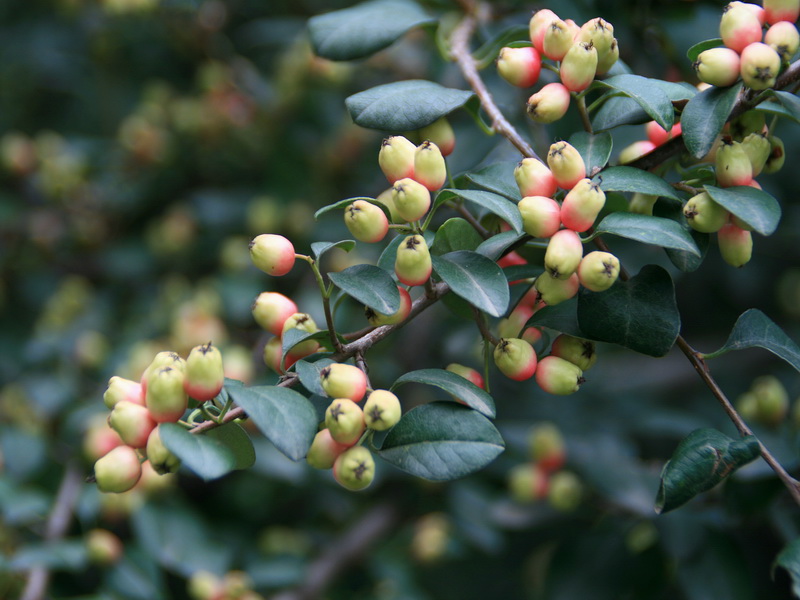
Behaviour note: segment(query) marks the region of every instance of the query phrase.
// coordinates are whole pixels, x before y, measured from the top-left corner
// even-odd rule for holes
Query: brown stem
[[[488,328],[481,312],[477,309],[473,307],[473,312],[475,319],[477,325],[483,339],[496,346],[500,343],[500,340],[494,336]]]
[[[672,187],[679,190],[687,192],[694,195],[700,194],[704,190],[688,185],[681,182],[672,183]]]
[[[587,133],[593,134],[593,128],[589,116],[587,109],[585,100],[585,96],[581,96],[573,94],[575,95],[577,100],[576,102],[577,106],[582,122],[584,128]]]
[[[492,234],[478,222],[476,218],[462,205],[459,204],[455,207],[457,212],[469,223],[484,240],[489,239]]]

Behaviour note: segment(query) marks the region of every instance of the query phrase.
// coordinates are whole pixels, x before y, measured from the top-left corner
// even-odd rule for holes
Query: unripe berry
[[[252,307],[252,315],[259,326],[277,336],[281,335],[285,322],[289,317],[298,312],[297,305],[290,299],[284,295],[276,292],[263,292],[256,299]]]
[[[618,277],[620,269],[620,263],[616,256],[607,252],[593,251],[582,258],[577,270],[577,274],[580,284],[587,289],[594,292],[601,292],[610,288],[616,281]]]
[[[560,19],[555,19],[547,26],[543,40],[543,54],[554,61],[561,61],[573,43],[574,33],[570,27],[565,22]]]
[[[729,214],[727,210],[712,200],[706,192],[702,192],[689,199],[684,207],[683,212],[689,225],[697,231],[705,233],[713,233],[718,231],[729,221]]]
[[[792,23],[796,22],[800,13],[800,0],[764,0],[763,4],[765,15],[765,21],[770,24],[774,24],[784,20]]]
[[[601,53],[598,52],[598,63],[596,71],[596,75],[604,75],[612,68],[619,58],[619,47],[618,40],[614,37],[608,51]]]
[[[769,136],[769,140],[771,148],[769,157],[762,171],[764,174],[769,174],[777,172],[782,168],[785,161],[785,154],[784,145],[781,139],[776,136]]]
[[[333,400],[326,410],[325,419],[325,424],[334,440],[342,444],[351,445],[358,441],[365,429],[364,414],[362,408],[351,400],[343,398]]]
[[[570,362],[562,358],[550,355],[541,360],[536,372],[536,379],[537,383],[541,389],[548,393],[556,395],[568,395],[576,392],[584,381],[582,369]]]
[[[113,564],[119,560],[122,556],[124,549],[122,541],[113,533],[105,529],[93,529],[86,534],[85,543],[88,558],[91,563],[106,566]]]
[[[529,23],[529,35],[534,48],[541,54],[544,50],[544,38],[547,28],[552,21],[559,18],[552,10],[546,9],[542,9],[535,12],[532,16]]]
[[[133,381],[117,376],[112,376],[109,381],[108,386],[103,397],[104,403],[108,409],[112,409],[119,401],[127,401],[136,404],[144,405],[144,396],[141,383]]]
[[[161,475],[176,472],[181,464],[181,460],[167,449],[160,437],[159,428],[154,428],[148,439],[146,447],[146,456],[154,470]]]
[[[536,278],[535,287],[539,294],[541,301],[550,306],[555,305],[572,298],[576,295],[580,286],[580,282],[577,273],[574,274],[567,279],[558,279],[553,277],[546,271]]]
[[[269,275],[281,276],[291,271],[295,262],[295,252],[293,244],[284,236],[272,234],[261,234],[251,241],[249,247],[251,259],[255,266]]]
[[[730,143],[723,143],[718,150],[716,156],[716,175],[718,184],[722,187],[742,186],[747,185],[752,181],[752,166],[749,158],[744,148],[740,142],[734,142]]]
[[[659,146],[665,143],[682,132],[681,125],[680,123],[674,124],[670,131],[664,129],[655,121],[649,121],[645,126],[645,130],[648,140],[652,142],[655,146]]]
[[[565,359],[579,367],[584,372],[590,369],[595,363],[597,359],[597,354],[595,345],[592,341],[575,337],[565,334],[560,334],[554,341],[551,348],[550,355]]]
[[[94,466],[94,475],[99,491],[109,493],[123,493],[133,488],[141,476],[141,463],[135,450],[128,446],[119,446],[98,460]]]
[[[556,425],[550,422],[544,422],[533,426],[528,437],[529,453],[532,460],[545,472],[551,473],[559,469],[564,465],[566,454],[566,446],[562,434]]]
[[[580,503],[583,491],[583,487],[577,476],[570,472],[562,471],[552,475],[548,495],[548,500],[552,507],[562,512],[570,512],[576,509]]]
[[[557,232],[551,237],[545,253],[544,264],[546,270],[554,279],[568,279],[577,269],[583,255],[583,245],[580,237],[575,231],[564,229]]]
[[[425,141],[418,146],[415,152],[414,173],[414,179],[425,186],[430,191],[435,191],[441,188],[444,184],[447,178],[447,173],[446,164],[442,154],[437,145],[430,141]]]
[[[281,368],[282,350],[282,342],[281,338],[276,336],[270,339],[265,345],[263,352],[263,358],[265,365],[278,374],[283,374],[284,370]],[[292,363],[286,366],[291,366]]]
[[[500,50],[497,61],[497,68],[500,75],[511,84],[518,87],[530,87],[538,81],[541,69],[541,57],[539,51],[533,47],[527,47],[515,48],[505,47]]]
[[[555,194],[557,187],[555,180],[551,171],[544,163],[537,159],[533,158],[525,158],[515,167],[514,174],[515,179],[520,191],[521,196],[540,196],[551,197]]]
[[[744,266],[750,259],[752,255],[752,237],[751,233],[738,227],[732,223],[728,223],[719,230],[718,235],[718,241],[720,252],[726,263],[738,268]]]
[[[401,418],[402,410],[400,402],[396,395],[387,390],[374,390],[368,397],[364,407],[364,417],[366,425],[369,429],[380,431],[385,431],[395,426]]]
[[[619,156],[619,164],[623,165],[632,162],[654,150],[656,146],[650,140],[639,140],[623,148]]]
[[[119,436],[125,444],[134,448],[142,448],[146,445],[148,437],[156,426],[156,422],[146,407],[141,405],[125,401],[121,401],[115,405],[108,418],[109,425]]]
[[[596,50],[599,56],[608,53],[611,49],[614,39],[614,28],[611,24],[599,17],[589,20],[582,25],[578,34],[576,41],[591,43]]]
[[[351,446],[342,444],[333,439],[329,430],[326,428],[321,430],[317,433],[307,454],[306,459],[307,463],[312,467],[316,469],[331,469],[337,457]]]
[[[389,228],[389,224],[386,215],[382,209],[375,205],[363,200],[356,200],[345,209],[344,218],[345,224],[352,235],[358,240],[363,242],[372,243],[381,241],[387,233]]]
[[[631,213],[647,215],[653,216],[653,207],[658,199],[657,195],[644,194],[636,191],[630,199],[628,209]]]
[[[547,157],[547,162],[556,183],[562,189],[568,190],[573,188],[577,182],[586,177],[586,168],[583,159],[578,151],[571,145],[564,141],[560,141],[551,145]]]
[[[561,208],[561,221],[566,228],[578,232],[585,232],[593,225],[599,213],[605,205],[606,197],[599,184],[585,177],[577,183],[564,198]]]
[[[209,343],[193,348],[187,358],[184,383],[184,388],[187,394],[196,400],[203,402],[215,398],[220,392],[224,383],[224,374],[222,357],[219,349]]]
[[[411,297],[406,289],[399,286],[397,287],[400,297],[400,307],[393,315],[385,315],[376,311],[370,307],[365,307],[365,315],[367,319],[372,326],[392,325],[403,322],[409,316],[412,306]]]
[[[751,133],[742,140],[741,143],[750,161],[752,169],[753,177],[755,177],[761,173],[770,155],[771,148],[770,143],[766,136],[760,133]]]
[[[142,392],[146,396],[148,382],[151,374],[164,367],[170,367],[181,371],[185,370],[185,361],[176,352],[168,351],[163,351],[156,354],[152,361],[144,371],[141,378]]]
[[[145,403],[148,410],[156,422],[174,422],[180,419],[188,405],[188,397],[184,387],[185,376],[183,372],[171,367],[164,367],[149,375]]]
[[[789,406],[789,397],[787,392],[780,380],[773,376],[769,375],[757,377],[751,387],[751,393],[755,396],[756,402],[756,416],[759,421],[768,425],[775,426],[780,424],[785,418],[788,412]]]
[[[741,54],[749,44],[762,41],[762,27],[756,14],[745,7],[728,5],[721,18],[719,32],[725,46]]]
[[[416,150],[416,146],[406,138],[402,136],[392,136],[383,140],[379,154],[379,166],[391,185],[401,179],[413,177],[414,173],[414,157]]]
[[[523,223],[523,228],[525,232],[534,237],[543,238],[549,238],[559,231],[561,224],[561,206],[551,198],[543,196],[525,196],[518,204]]]
[[[507,318],[501,319],[498,323],[497,328],[498,336],[502,338],[512,338],[521,337],[521,333],[527,322],[532,316],[534,311],[531,307],[523,305],[518,305],[510,314]]]
[[[412,235],[405,238],[398,248],[395,264],[395,273],[401,283],[411,286],[424,284],[430,277],[432,270],[432,263],[428,247],[423,237],[419,235]]]
[[[449,156],[454,150],[456,141],[453,129],[449,122],[444,116],[433,123],[419,130],[419,135],[420,139],[431,141],[438,146],[443,156]]]
[[[788,61],[796,52],[800,46],[800,35],[794,23],[786,21],[780,21],[771,26],[764,35],[764,43],[776,51],[784,62]]]
[[[528,463],[517,465],[509,471],[509,490],[512,498],[517,502],[523,504],[527,504],[545,498],[547,495],[549,487],[548,475],[541,469],[538,466]]]
[[[527,113],[530,118],[536,122],[541,123],[552,123],[562,118],[566,113],[569,107],[570,101],[570,93],[564,85],[555,81],[546,85],[539,91],[530,96],[527,102]],[[524,159],[529,160],[539,161],[535,159]]]
[[[537,357],[535,351],[530,343],[518,338],[502,338],[495,348],[493,355],[495,364],[502,373],[511,379],[518,381],[522,381],[532,377],[537,368]]]
[[[569,91],[578,92],[585,90],[594,80],[598,64],[598,54],[591,42],[577,42],[572,45],[560,64],[559,71],[561,81]]]
[[[390,215],[390,221],[393,223],[401,223],[405,222],[397,211],[393,197],[393,188],[388,188],[376,197],[376,201],[388,208]]]
[[[319,329],[310,314],[298,312],[289,317],[284,324],[281,335],[282,337],[291,329],[296,329],[308,333],[317,333]],[[319,343],[315,340],[308,340],[300,343],[293,347],[286,357],[285,366],[287,369],[292,364],[297,361],[316,352],[319,348]]]
[[[456,363],[452,363],[446,366],[447,371],[454,373],[466,379],[481,389],[485,389],[485,385],[483,377],[477,370]]]
[[[333,472],[335,480],[341,485],[347,489],[353,491],[359,491],[368,487],[373,482],[375,471],[375,465],[374,460],[369,450],[362,446],[356,446],[347,450],[337,457],[333,467]]]
[[[762,90],[770,88],[774,85],[781,68],[781,59],[777,51],[762,42],[756,42],[747,46],[741,53],[741,59],[740,72],[745,85],[754,90]]]
[[[323,368],[320,372],[320,379],[322,388],[328,396],[335,398],[346,398],[356,402],[360,402],[366,392],[367,384],[367,378],[363,371],[356,366],[342,363],[334,363]]]
[[[392,191],[392,197],[397,212],[406,222],[412,222],[420,219],[428,212],[431,202],[430,191],[421,183],[409,178],[404,178],[395,182]]]

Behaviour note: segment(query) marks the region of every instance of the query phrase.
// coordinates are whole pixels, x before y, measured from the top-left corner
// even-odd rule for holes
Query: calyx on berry
[[[579,367],[584,372],[590,369],[595,363],[597,359],[596,344],[592,341],[564,334],[560,334],[554,341],[551,348],[550,354],[565,359]]]
[[[432,271],[432,263],[430,253],[427,244],[421,235],[412,235],[405,238],[398,247],[395,264],[395,272],[400,282],[408,286],[422,285],[429,279]]]
[[[400,402],[396,395],[387,390],[374,390],[368,397],[364,407],[364,417],[366,425],[369,429],[380,431],[385,431],[395,426],[401,418],[402,410]]]
[[[355,446],[345,451],[337,457],[333,466],[333,472],[335,480],[341,485],[347,489],[353,491],[359,491],[365,489],[372,483],[375,473],[375,464],[372,455],[368,449],[362,446]]]
[[[577,276],[581,285],[593,292],[602,292],[611,287],[616,281],[619,275],[620,267],[619,260],[611,253],[599,251],[593,251],[582,258],[577,270]]]
[[[353,401],[345,398],[342,398],[333,400],[326,410],[325,417],[325,425],[330,431],[332,438],[338,442],[343,444],[350,445],[354,444],[359,440],[365,429],[364,413],[361,407]]]
[[[414,157],[416,150],[416,146],[409,140],[402,136],[392,136],[383,140],[379,154],[379,166],[391,185],[401,179],[413,177],[414,173]]]
[[[323,368],[320,372],[320,377],[321,385],[326,394],[334,398],[346,398],[359,403],[363,398],[366,392],[367,386],[367,378],[364,372],[356,366],[342,363],[333,363]]]
[[[547,157],[547,162],[549,167],[558,186],[563,189],[571,190],[577,182],[586,177],[586,170],[584,161],[579,152],[571,145],[567,142],[561,141],[555,143],[550,146]]]
[[[408,222],[416,221],[425,216],[429,209],[431,202],[430,191],[421,183],[409,178],[405,178],[396,181],[392,189],[392,198],[397,214]]]

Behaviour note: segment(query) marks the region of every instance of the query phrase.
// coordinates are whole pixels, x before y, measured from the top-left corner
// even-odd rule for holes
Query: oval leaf
[[[720,188],[708,185],[705,189],[714,201],[749,225],[757,232],[766,236],[771,235],[776,229],[781,217],[781,209],[777,200],[769,194],[761,190],[748,186],[739,186],[727,188]]]
[[[497,234],[486,240],[475,250],[477,252],[493,260],[497,260],[507,248],[518,241],[523,237],[514,231],[509,231]]]
[[[611,89],[607,94],[607,98],[593,117],[592,122],[595,132],[611,129],[622,125],[635,124],[641,124],[651,120],[649,116],[634,99],[622,95]],[[691,99],[697,92],[696,88],[688,84],[668,82],[655,79],[649,79],[651,84],[661,89],[672,102]]]
[[[723,42],[721,38],[714,38],[700,42],[694,45],[687,50],[687,56],[690,62],[694,63],[697,59],[700,53],[709,49],[723,46]]]
[[[680,316],[676,304],[673,282],[668,272],[657,265],[647,265],[634,277],[627,281],[618,281],[608,290],[597,293],[583,289],[579,291],[577,312],[579,326],[586,336],[595,340],[615,343],[647,355],[658,357],[666,355],[675,342],[680,329]]]
[[[515,203],[502,196],[491,192],[478,190],[445,189],[441,192],[448,192],[465,200],[481,207],[499,216],[510,225],[520,234],[523,232],[523,227],[521,214]]]
[[[682,136],[685,146],[695,158],[701,158],[709,152],[726,122],[743,85],[739,83],[727,88],[711,87],[693,97],[686,105],[681,116]]]
[[[457,251],[441,256],[432,256],[433,267],[442,280],[450,286],[451,290],[477,308],[492,316],[499,317],[503,315],[507,309],[510,297],[508,283],[501,268],[493,261],[478,253],[467,251]]]
[[[391,223],[391,214],[388,208],[382,203],[373,198],[367,197],[351,197],[325,206],[317,210],[314,215],[314,219],[317,220],[323,215],[334,210],[344,209],[355,201],[360,200],[368,202],[382,209]]]
[[[592,236],[607,234],[615,235],[645,243],[687,252],[699,257],[701,254],[694,241],[689,230],[673,220],[665,218],[626,212],[615,212],[606,216],[597,227]]]
[[[315,259],[319,260],[323,254],[329,250],[337,247],[342,249],[346,252],[350,252],[355,247],[356,243],[354,240],[343,240],[336,242],[313,242],[311,245],[312,254]]]
[[[434,481],[445,481],[463,477],[482,468],[494,460],[504,449],[504,442],[499,433],[488,419],[474,410],[451,403],[432,403],[414,408],[403,416],[398,424],[390,431],[378,453],[383,459],[402,470],[419,477]]]
[[[218,439],[201,434],[195,435],[175,423],[161,423],[158,427],[160,437],[167,448],[182,461],[184,465],[205,480],[211,480],[222,476],[235,469],[237,461],[235,454],[228,446]]]
[[[683,505],[695,496],[712,488],[737,469],[758,457],[760,453],[759,441],[753,436],[747,436],[739,440],[735,440],[714,429],[700,429],[693,432],[679,444],[672,457],[664,466],[655,507],[656,513],[664,513]]]
[[[409,30],[419,25],[433,21],[417,3],[406,0],[376,0],[360,4],[350,8],[312,17],[309,21],[309,30],[312,46],[317,55],[332,60],[350,60],[368,56],[390,45]]]
[[[422,128],[460,107],[472,97],[472,92],[447,88],[433,82],[422,80],[408,80],[378,86],[348,97],[345,102],[348,110],[354,122],[362,127],[393,132],[405,132]]]
[[[467,221],[461,218],[451,218],[446,221],[436,232],[433,244],[431,245],[430,252],[436,255],[440,255],[459,250],[474,250],[482,243],[483,239]]]
[[[670,99],[661,88],[653,84],[651,79],[633,74],[620,74],[598,82],[602,85],[619,91],[636,101],[643,110],[665,130],[670,130],[674,123],[674,110]]]
[[[304,360],[297,361],[294,366],[302,385],[311,393],[318,396],[328,397],[321,385],[321,370],[327,366],[336,362],[331,359],[323,358],[312,363]]]
[[[350,267],[339,272],[331,272],[327,275],[334,284],[356,300],[382,314],[392,314],[398,311],[400,307],[400,298],[396,283],[388,272],[379,267],[365,264],[361,264]]]
[[[397,379],[391,387],[392,391],[404,383],[415,382],[435,386],[453,395],[454,399],[490,418],[494,418],[496,414],[494,402],[492,398],[488,393],[465,378],[446,370],[436,369],[424,369],[406,373]]]
[[[593,135],[586,132],[578,132],[569,137],[569,143],[576,148],[583,158],[586,168],[586,173],[590,175],[603,168],[607,163],[612,151],[613,143],[611,135],[607,132],[603,132]]]
[[[275,446],[278,450],[291,459],[297,461],[305,457],[317,431],[318,423],[316,411],[310,401],[299,393],[287,388],[272,386],[249,387],[233,388],[229,391],[236,404],[243,408],[259,429]]]
[[[330,335],[328,330],[324,330],[311,333],[306,332],[299,329],[289,329],[282,337],[282,355],[281,364],[284,364],[286,356],[292,348],[304,341],[311,340],[317,340],[321,347],[320,350],[324,352],[323,348],[330,345]]]
[[[797,122],[800,122],[800,98],[793,93],[782,91],[770,90],[769,93],[775,97],[786,110],[785,114]],[[759,108],[764,108],[769,109],[770,103],[765,103],[759,104]]]
[[[478,186],[484,189],[501,195],[511,200],[517,202],[522,198],[514,176],[514,171],[518,163],[511,161],[507,161],[493,164],[478,171],[466,173],[466,179]]]
[[[680,198],[672,187],[660,177],[644,170],[626,166],[618,166],[606,169],[596,177],[601,183],[602,191],[636,192],[679,200]]]
[[[219,427],[210,430],[203,435],[209,436],[219,441],[229,448],[233,453],[235,460],[235,469],[246,469],[252,466],[255,462],[256,457],[254,448],[249,436],[239,424],[235,423],[228,423]]]

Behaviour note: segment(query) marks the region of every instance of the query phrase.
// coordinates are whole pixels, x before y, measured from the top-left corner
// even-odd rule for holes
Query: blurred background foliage
[[[381,463],[377,480],[366,493],[348,494],[324,474],[287,460],[253,431],[258,458],[255,468],[207,484],[188,474],[146,477],[132,493],[104,496],[81,480],[90,473],[97,442],[92,433],[106,416],[101,396],[111,374],[136,378],[159,349],[181,352],[210,340],[222,348],[228,375],[251,383],[274,382],[259,357],[266,339],[250,316],[250,303],[264,289],[284,292],[323,322],[311,274],[299,265],[286,278],[268,280],[249,263],[247,243],[257,233],[282,233],[306,252],[311,241],[349,238],[342,221],[329,214],[314,222],[315,209],[350,196],[376,196],[387,186],[376,162],[382,133],[356,128],[343,108],[346,96],[380,83],[410,78],[429,78],[456,88],[464,85],[453,65],[439,57],[429,31],[417,31],[365,62],[333,63],[312,56],[305,33],[307,17],[351,4],[343,0],[104,0],[5,1],[0,6],[0,453],[0,598],[18,598],[32,566],[51,569],[50,598],[200,598],[202,590],[224,581],[231,599],[253,589],[266,597],[307,583],[332,563],[337,577],[327,580],[326,598],[785,598],[790,586],[785,572],[769,573],[774,555],[800,531],[797,508],[762,461],[748,466],[728,482],[671,515],[657,517],[653,510],[659,471],[680,439],[698,426],[734,430],[686,361],[675,352],[660,361],[606,346],[578,396],[548,397],[535,386],[494,378],[491,385],[508,450],[485,471],[445,486],[412,479]],[[783,203],[784,219],[775,236],[757,240],[754,260],[738,272],[724,265],[713,247],[701,270],[675,276],[684,334],[695,347],[709,351],[721,346],[739,313],[758,306],[798,340],[800,277],[796,175],[789,167],[761,183]],[[556,11],[580,23],[600,14],[615,25],[623,58],[638,74],[694,82],[685,49],[716,34],[721,2],[561,2]],[[405,371],[457,362],[480,365],[476,328],[437,306],[369,353],[372,381],[384,387]],[[508,488],[509,472],[529,462],[529,428],[545,420],[556,423],[567,439],[567,468],[581,483],[576,505],[515,502]],[[711,369],[733,399],[749,390],[757,376],[773,375],[792,400],[800,394],[797,374],[766,352],[749,351],[716,360]],[[489,161],[518,159],[508,144],[482,135],[465,112],[450,115],[459,143],[448,163],[456,173]],[[526,93],[506,86],[489,67],[484,74],[498,101],[539,149],[579,128],[576,114],[548,130],[532,128],[521,110]],[[773,422],[753,425],[788,468],[796,468],[798,411]],[[493,1],[494,19],[480,35],[526,23],[533,4]],[[59,491],[77,496],[64,538],[48,544],[48,521]],[[612,248],[634,272],[647,263],[669,264],[662,251],[613,240]],[[330,252],[326,270],[375,259],[378,251],[360,246],[350,254]],[[344,303],[338,317],[349,331],[365,326],[360,307]],[[800,150],[796,124],[780,123],[790,163]],[[429,388],[403,387],[404,408],[436,398]],[[644,135],[642,126],[614,131],[617,149]],[[337,562],[350,543],[362,556],[347,569]],[[113,531],[112,542],[87,544],[98,529]],[[443,0],[426,3],[432,12],[452,11],[456,6]]]

